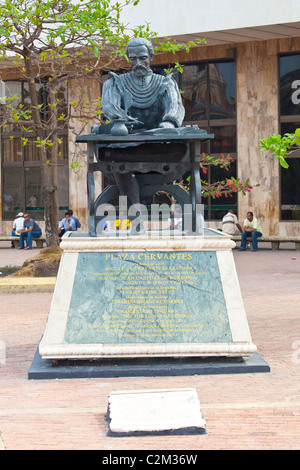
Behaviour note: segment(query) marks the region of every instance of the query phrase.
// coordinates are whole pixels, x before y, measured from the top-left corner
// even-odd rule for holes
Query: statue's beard
[[[140,78],[145,77],[149,69],[145,66],[141,65],[137,65],[133,67],[132,70],[137,77]]]

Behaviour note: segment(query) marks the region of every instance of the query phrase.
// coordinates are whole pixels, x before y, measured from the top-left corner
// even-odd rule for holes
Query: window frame
[[[34,209],[26,204],[26,192],[25,175],[26,169],[35,168],[41,168],[42,163],[38,160],[26,160],[26,146],[21,144],[22,159],[18,161],[4,161],[4,150],[5,140],[10,138],[11,134],[16,139],[21,139],[21,137],[34,138],[34,134],[20,131],[21,130],[11,131],[0,128],[1,162],[1,190],[2,200],[4,200],[4,191],[5,187],[4,180],[5,169],[16,168],[21,169],[22,173],[21,178],[21,206],[16,206],[19,208],[12,208],[16,212],[23,212],[37,210],[37,216],[33,215],[36,221],[40,221],[44,220],[44,206],[38,206]],[[59,132],[59,136],[65,139],[65,142],[67,153],[66,157],[61,159],[61,163],[58,163],[58,166],[69,167],[68,161],[69,157],[68,130],[67,127]],[[4,83],[10,82],[8,83],[15,82],[21,84],[21,98],[20,100],[24,105],[25,101],[25,86],[26,82],[23,80],[8,80]],[[9,221],[14,220],[15,216],[7,217],[4,205],[3,203],[1,216],[3,221]],[[60,216],[62,216],[69,207],[69,189],[68,192],[68,205],[59,205]],[[69,186],[69,177],[67,183]],[[45,92],[42,93],[45,97]]]
[[[206,110],[207,120],[190,121],[184,120],[182,125],[198,125],[198,127],[206,130],[209,135],[210,133],[210,129],[218,127],[223,128],[229,126],[235,126],[236,147],[235,152],[230,152],[230,155],[236,163],[236,175],[238,174],[237,131],[237,117],[236,88],[237,80],[236,59],[221,58],[219,59],[208,59],[200,61],[185,62],[181,64],[183,67],[196,65],[205,64],[206,76]],[[210,65],[220,63],[234,63],[235,93],[235,118],[229,118],[211,119],[210,114]],[[238,200],[236,194],[233,194],[232,202],[235,199],[234,203],[224,204],[213,204],[214,199],[210,196],[207,198],[203,199],[205,210],[205,220],[212,221],[221,220],[223,216],[230,209],[237,211],[238,209]],[[218,158],[221,158],[222,153],[228,153],[226,152],[210,152],[211,143],[210,140],[207,144],[208,149],[205,153],[213,155]],[[154,71],[173,68],[169,65],[158,65],[153,67]],[[184,91],[182,86],[183,80],[182,73],[178,73],[179,80],[177,80],[179,89]],[[224,214],[218,218],[212,218],[212,211],[224,211]],[[211,171],[209,166],[207,175],[204,177],[210,182],[211,180]],[[228,203],[232,199],[228,196]]]
[[[282,53],[278,54],[278,106],[279,128],[279,132],[282,136],[282,125],[287,124],[295,124],[299,123],[300,128],[300,114],[281,114],[281,63],[281,59],[285,57],[299,56],[299,70],[300,68],[300,51],[296,51],[291,53]],[[288,211],[288,209],[283,209],[282,198],[283,198],[282,177],[282,171],[289,171],[289,169],[282,168],[278,162],[279,168],[279,221],[289,223],[300,222],[300,219],[284,218],[283,213],[284,211]],[[293,154],[287,157],[289,159],[300,159],[300,150],[293,153]],[[300,204],[299,209],[295,209],[300,212]],[[300,102],[299,104],[299,110],[300,108]],[[291,203],[290,206],[294,206]],[[289,210],[291,211],[294,209]]]

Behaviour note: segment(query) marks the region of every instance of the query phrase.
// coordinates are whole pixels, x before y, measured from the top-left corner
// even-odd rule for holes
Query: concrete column
[[[257,42],[239,43],[237,50],[237,114],[238,154],[238,177],[245,181],[249,176],[251,185],[261,184],[246,196],[239,194],[239,220],[243,222],[247,211],[251,210],[261,222],[264,234],[278,234],[279,218],[279,163],[260,151],[258,146],[260,139],[279,132],[278,105],[279,96],[278,83],[278,73],[277,40]]]

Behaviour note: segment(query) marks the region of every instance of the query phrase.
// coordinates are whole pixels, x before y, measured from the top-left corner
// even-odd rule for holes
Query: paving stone
[[[125,377],[60,380],[28,380],[28,372],[39,342],[44,331],[53,294],[26,291],[12,295],[0,293],[0,312],[1,316],[0,337],[4,361],[0,361],[0,434],[5,450],[100,450],[108,454],[121,451],[134,453],[137,449],[153,455],[158,450],[169,455],[178,451],[199,453],[204,450],[300,450],[300,348],[299,344],[300,266],[300,254],[293,249],[281,249],[277,251],[259,249],[258,253],[233,251],[251,334],[260,354],[270,366],[270,373],[263,373],[141,377]],[[207,424],[205,433],[201,435],[161,435],[151,434],[137,437],[128,433],[120,437],[108,435],[107,408],[109,395],[114,391],[145,390],[168,390],[195,387],[201,403],[201,409]],[[20,261],[16,259],[22,251],[7,248],[10,258],[6,256],[5,263],[11,265],[10,259],[20,265]],[[0,264],[5,250],[0,248]]]

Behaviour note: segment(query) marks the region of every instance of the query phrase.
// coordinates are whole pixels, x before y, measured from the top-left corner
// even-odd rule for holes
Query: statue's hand
[[[144,123],[136,119],[131,117],[132,116],[127,116],[127,122],[126,120],[125,124],[128,128],[129,129],[135,129],[142,128],[144,125]]]
[[[166,121],[165,121],[159,124],[160,129],[161,128],[175,128],[175,125],[173,123]]]

